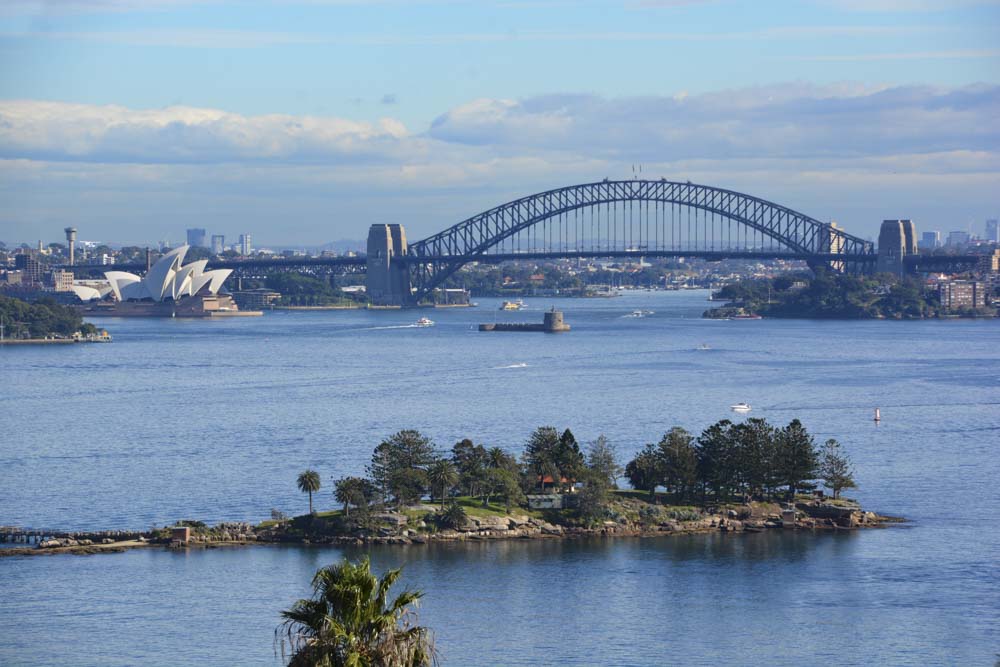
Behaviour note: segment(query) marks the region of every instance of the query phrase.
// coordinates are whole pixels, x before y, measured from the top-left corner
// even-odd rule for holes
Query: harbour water
[[[101,320],[116,338],[112,345],[0,349],[6,395],[0,406],[0,523],[53,528],[144,528],[184,518],[260,521],[274,508],[301,514],[307,499],[294,488],[297,472],[313,466],[324,478],[317,505],[332,506],[331,479],[362,472],[377,441],[401,428],[418,428],[445,450],[463,437],[518,452],[536,425],[570,426],[581,442],[606,434],[626,459],[675,424],[696,432],[720,418],[737,418],[727,406],[746,400],[754,415],[781,424],[799,417],[820,441],[837,437],[856,463],[857,497],[868,508],[912,519],[906,526],[844,535],[777,534],[375,548],[371,553],[376,569],[404,565],[404,583],[425,592],[420,620],[434,629],[444,664],[798,664],[823,661],[844,664],[993,664],[1000,649],[1000,534],[993,526],[1000,512],[1000,322],[713,321],[700,319],[707,292],[636,292],[613,300],[528,299],[528,311],[494,314],[499,301],[480,299],[481,308],[434,311],[435,327],[413,327],[419,313],[401,311],[275,312],[250,320]],[[346,554],[333,548],[263,547],[170,553],[153,549],[97,557],[0,558],[0,664],[38,664],[68,656],[83,664],[175,664],[179,661],[203,664],[277,664],[271,637],[280,611],[305,592],[312,571]],[[488,321],[537,321],[553,305],[573,328],[566,335],[478,333],[475,325]],[[647,317],[626,317],[635,310],[653,310]]]

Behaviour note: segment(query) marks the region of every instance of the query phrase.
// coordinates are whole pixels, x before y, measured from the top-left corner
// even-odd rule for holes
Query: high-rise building
[[[239,241],[240,251],[241,255],[245,256],[249,256],[252,252],[251,233],[245,233],[240,235],[240,243]]]
[[[985,282],[960,280],[943,281],[939,285],[939,294],[942,307],[946,310],[973,309],[983,308],[987,306],[987,286]]]
[[[988,219],[985,224],[986,240],[995,243],[1000,243],[1000,220],[996,219]]]
[[[22,282],[36,284],[42,282],[42,267],[38,260],[34,257],[26,253],[15,255],[15,269],[22,272]]]
[[[225,239],[224,235],[211,235],[211,249],[214,255],[218,255],[223,253],[225,248]]]
[[[922,233],[920,241],[918,245],[921,250],[933,250],[939,248],[941,245],[941,233],[938,231],[928,231]]]
[[[947,240],[947,246],[958,247],[967,245],[970,239],[970,235],[967,231],[957,230],[949,233]]]
[[[186,229],[187,241],[187,245],[195,247],[207,247],[206,240],[206,229],[197,228]]]

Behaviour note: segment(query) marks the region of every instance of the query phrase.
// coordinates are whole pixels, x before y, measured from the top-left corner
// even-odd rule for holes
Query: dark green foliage
[[[570,485],[579,478],[585,467],[584,458],[577,442],[571,431],[567,429],[560,436],[554,427],[546,426],[536,428],[525,447],[524,460],[528,473],[535,476],[544,492],[547,477],[552,480],[553,489],[557,490],[565,484]]]
[[[34,303],[29,303],[20,299],[0,295],[0,316],[4,322],[5,337],[17,337],[40,338],[55,336],[69,337],[78,331],[84,334],[96,333],[97,329],[92,324],[84,323],[80,314],[72,307],[60,304],[48,297],[40,299]]]
[[[439,524],[443,527],[455,529],[463,527],[466,523],[467,517],[466,513],[463,507],[453,500],[440,512],[438,518]]]
[[[697,454],[693,444],[693,438],[685,429],[678,427],[674,427],[664,435],[658,446],[657,455],[660,459],[661,469],[661,477],[660,481],[668,491],[676,494],[680,498],[686,498],[696,484],[698,463]]]
[[[710,492],[718,502],[727,502],[737,494],[754,497],[772,497],[779,488],[786,487],[791,494],[816,477],[816,453],[812,438],[797,419],[779,431],[762,419],[752,418],[741,424],[723,420],[706,428],[696,441],[683,429],[676,427],[663,436],[658,446],[648,445],[626,466],[626,473],[635,489],[649,492],[651,498],[655,500],[655,487],[662,485],[679,499],[689,498],[695,488],[700,486],[704,497]]]
[[[459,482],[460,478],[459,472],[452,461],[445,459],[439,459],[432,464],[428,469],[427,474],[431,489],[432,499],[435,492],[438,492],[438,497],[443,505],[449,491]]]
[[[591,469],[584,471],[582,480],[583,486],[576,495],[577,511],[581,520],[585,525],[592,526],[607,518],[609,501],[609,493],[610,487],[604,475]]]
[[[796,490],[802,487],[805,482],[816,478],[818,465],[817,453],[813,438],[806,430],[798,419],[795,419],[778,432],[775,445],[774,472],[777,485],[788,487],[790,495],[794,497]]]
[[[486,471],[489,457],[486,449],[480,445],[475,445],[470,439],[464,439],[452,447],[452,460],[459,474],[459,487],[465,495],[476,496]]]
[[[638,490],[648,491],[652,502],[655,502],[655,488],[661,484],[662,472],[661,462],[654,444],[647,444],[643,450],[631,461],[626,465],[625,474],[634,488]]]
[[[414,430],[401,430],[376,446],[368,472],[374,484],[382,491],[383,497],[391,496],[400,502],[411,502],[419,498],[428,488],[426,469],[435,459],[433,446],[430,440]]]
[[[290,609],[280,612],[284,622],[275,631],[275,641],[281,645],[281,652],[290,667],[417,667],[434,664],[435,659],[429,629],[415,625],[414,608],[423,594],[417,591],[406,591],[390,601],[389,591],[401,574],[400,570],[389,570],[380,579],[371,573],[368,558],[355,563],[347,561],[320,569],[312,580],[313,593],[310,598],[297,601]]]
[[[311,276],[289,272],[268,274],[265,281],[266,287],[282,293],[282,302],[287,305],[310,306],[328,305],[344,300],[345,296],[341,291],[332,287],[327,281]]]
[[[772,317],[797,317],[847,319],[887,318],[918,318],[935,316],[940,305],[935,291],[927,291],[917,279],[883,274],[875,276],[861,276],[820,270],[813,276],[806,274],[771,279],[755,279],[724,287],[719,294],[749,311]]]
[[[484,477],[482,487],[483,492],[482,499],[484,507],[488,506],[491,498],[496,497],[502,498],[508,511],[513,505],[525,502],[525,497],[516,474],[505,468],[489,468]]]
[[[605,436],[601,435],[590,445],[587,457],[587,467],[602,480],[608,488],[617,488],[617,480],[623,473],[623,468],[619,465],[617,452],[614,446],[607,440]]]
[[[312,494],[320,489],[321,485],[320,475],[314,470],[308,469],[299,474],[297,481],[297,485],[300,491],[309,495],[309,513],[313,514]]]
[[[856,488],[856,484],[853,478],[853,467],[847,455],[843,453],[837,440],[829,439],[825,444],[820,457],[819,474],[823,481],[825,486],[833,491],[834,498],[839,498],[841,489],[850,488]]]
[[[363,510],[367,508],[378,497],[378,489],[373,483],[366,479],[358,477],[345,477],[336,481],[334,494],[337,501],[343,505],[345,516],[350,517],[350,507],[353,506]]]

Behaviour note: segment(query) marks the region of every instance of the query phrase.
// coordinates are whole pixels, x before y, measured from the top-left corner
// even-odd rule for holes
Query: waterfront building
[[[228,269],[205,271],[207,260],[200,260],[187,265],[181,264],[189,246],[185,245],[168,252],[153,265],[144,277],[122,271],[111,271],[104,274],[117,301],[140,300],[149,300],[160,302],[166,299],[177,300],[186,296],[192,296],[203,293],[215,296],[232,271]]]
[[[941,247],[941,235],[940,231],[927,231],[922,233],[920,242],[919,243],[919,249],[924,250],[933,250]]]
[[[206,247],[206,230],[201,228],[192,228],[186,230],[187,245],[195,247]]]
[[[951,311],[963,309],[976,309],[988,307],[988,294],[987,283],[980,281],[950,280],[939,283],[939,295],[942,307],[946,310]]]
[[[252,243],[251,234],[247,233],[242,233],[239,238],[239,251],[242,256],[250,256],[253,250]]]
[[[265,288],[258,288],[256,289],[233,291],[232,296],[236,303],[241,309],[248,310],[258,310],[271,309],[282,296],[280,292]]]
[[[218,255],[222,254],[225,249],[225,236],[213,234],[211,237],[211,250],[213,254]]]

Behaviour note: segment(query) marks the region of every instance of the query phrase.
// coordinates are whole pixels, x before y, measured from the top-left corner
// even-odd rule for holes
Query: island
[[[544,426],[533,431],[519,459],[499,447],[488,448],[464,438],[444,456],[417,430],[400,430],[376,446],[365,477],[349,476],[333,480],[331,498],[338,506],[317,511],[313,497],[324,488],[320,472],[305,469],[295,481],[300,491],[308,495],[309,512],[291,518],[276,509],[261,523],[226,522],[211,526],[199,520],[182,519],[169,526],[143,531],[115,530],[42,534],[15,527],[0,527],[0,540],[25,546],[0,549],[4,556],[65,553],[90,554],[153,546],[182,548],[261,544],[376,544],[421,545],[437,541],[647,536],[716,532],[751,533],[772,530],[836,531],[885,526],[903,520],[869,511],[840,494],[854,486],[853,466],[835,438],[819,446],[798,419],[780,428],[760,418],[737,423],[723,419],[696,436],[677,426],[643,448],[624,466],[619,466],[616,449],[603,435],[582,449],[571,430]],[[632,488],[617,488],[623,478]]]

